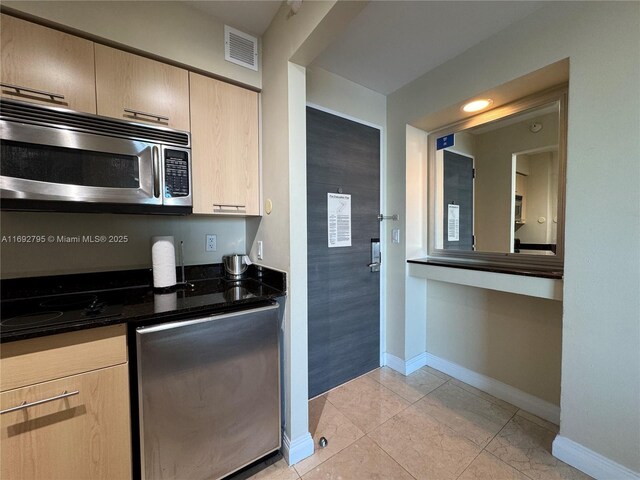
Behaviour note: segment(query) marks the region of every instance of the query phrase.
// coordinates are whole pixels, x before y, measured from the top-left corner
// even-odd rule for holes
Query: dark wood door
[[[445,250],[453,250],[472,251],[474,246],[473,227],[473,189],[474,175],[473,158],[445,150],[443,163],[444,179],[443,245]],[[456,206],[455,211],[458,216],[458,223],[456,235],[449,236],[450,219],[449,214],[451,205]]]
[[[380,130],[312,108],[307,108],[307,207],[308,259],[308,330],[309,352],[309,398],[313,397],[378,367],[380,360],[380,320],[379,301],[380,272],[371,272],[371,240],[378,239],[380,226],[377,216],[380,211]],[[328,213],[328,193],[351,195],[351,246],[329,248]]]

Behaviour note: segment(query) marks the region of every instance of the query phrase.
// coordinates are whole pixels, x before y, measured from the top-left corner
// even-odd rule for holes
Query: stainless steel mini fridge
[[[230,313],[136,328],[141,475],[143,479],[220,479],[280,447],[280,402],[277,304]]]

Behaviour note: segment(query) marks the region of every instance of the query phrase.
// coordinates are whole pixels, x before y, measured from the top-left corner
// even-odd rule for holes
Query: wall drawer
[[[6,343],[2,345],[0,365],[0,392],[22,387],[123,363],[127,362],[126,326],[123,324],[97,328]]]

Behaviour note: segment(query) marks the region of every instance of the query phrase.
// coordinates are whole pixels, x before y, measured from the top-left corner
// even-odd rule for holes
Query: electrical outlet
[[[213,252],[217,251],[217,236],[214,234],[206,234],[206,238],[205,249],[206,252]]]
[[[400,242],[400,231],[398,228],[394,228],[393,230],[392,228],[392,243],[397,244],[401,243]]]
[[[258,260],[263,260],[263,243],[262,241],[258,241],[257,244],[257,256]]]

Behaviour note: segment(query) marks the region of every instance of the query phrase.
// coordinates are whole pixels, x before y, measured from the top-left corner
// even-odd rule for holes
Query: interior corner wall
[[[640,97],[636,88],[640,83],[640,4],[635,2],[560,2],[551,3],[388,96],[388,143],[389,181],[388,201],[391,209],[403,215],[406,191],[401,184],[405,174],[405,125],[565,58],[570,58],[570,68],[567,179],[566,183],[565,260],[562,324],[561,411],[560,435],[634,472],[640,472],[640,303],[640,189]],[[405,269],[398,268],[390,280],[404,299]],[[457,286],[444,286],[439,292],[450,305],[461,292]],[[517,295],[507,301],[495,297],[490,304],[500,309],[523,304]],[[390,303],[388,317],[404,315],[404,304]],[[392,261],[404,266],[403,251],[395,249]],[[466,310],[473,311],[483,303],[476,302]],[[446,307],[447,315],[455,311]]]
[[[405,205],[406,229],[404,233],[405,239],[405,258],[424,258],[427,254],[428,231],[427,222],[423,221],[427,217],[428,207],[427,158],[428,136],[427,132],[406,124],[406,175],[405,184],[407,201]],[[425,290],[428,281],[424,279],[406,275],[404,306],[404,328],[402,332],[402,354],[396,356],[407,361],[423,353],[427,335],[427,325],[424,321],[424,315],[427,305]],[[398,327],[397,322],[387,322],[388,336],[394,338],[389,330],[394,329]],[[396,222],[389,222],[387,229],[397,228]],[[408,273],[408,265],[405,261],[404,267]]]
[[[225,60],[224,55],[224,23],[217,19],[189,6],[186,2],[164,1],[26,1],[9,0],[1,2],[3,6],[26,14],[98,37],[104,40],[136,49],[257,88],[262,88],[261,72],[245,68]]]

